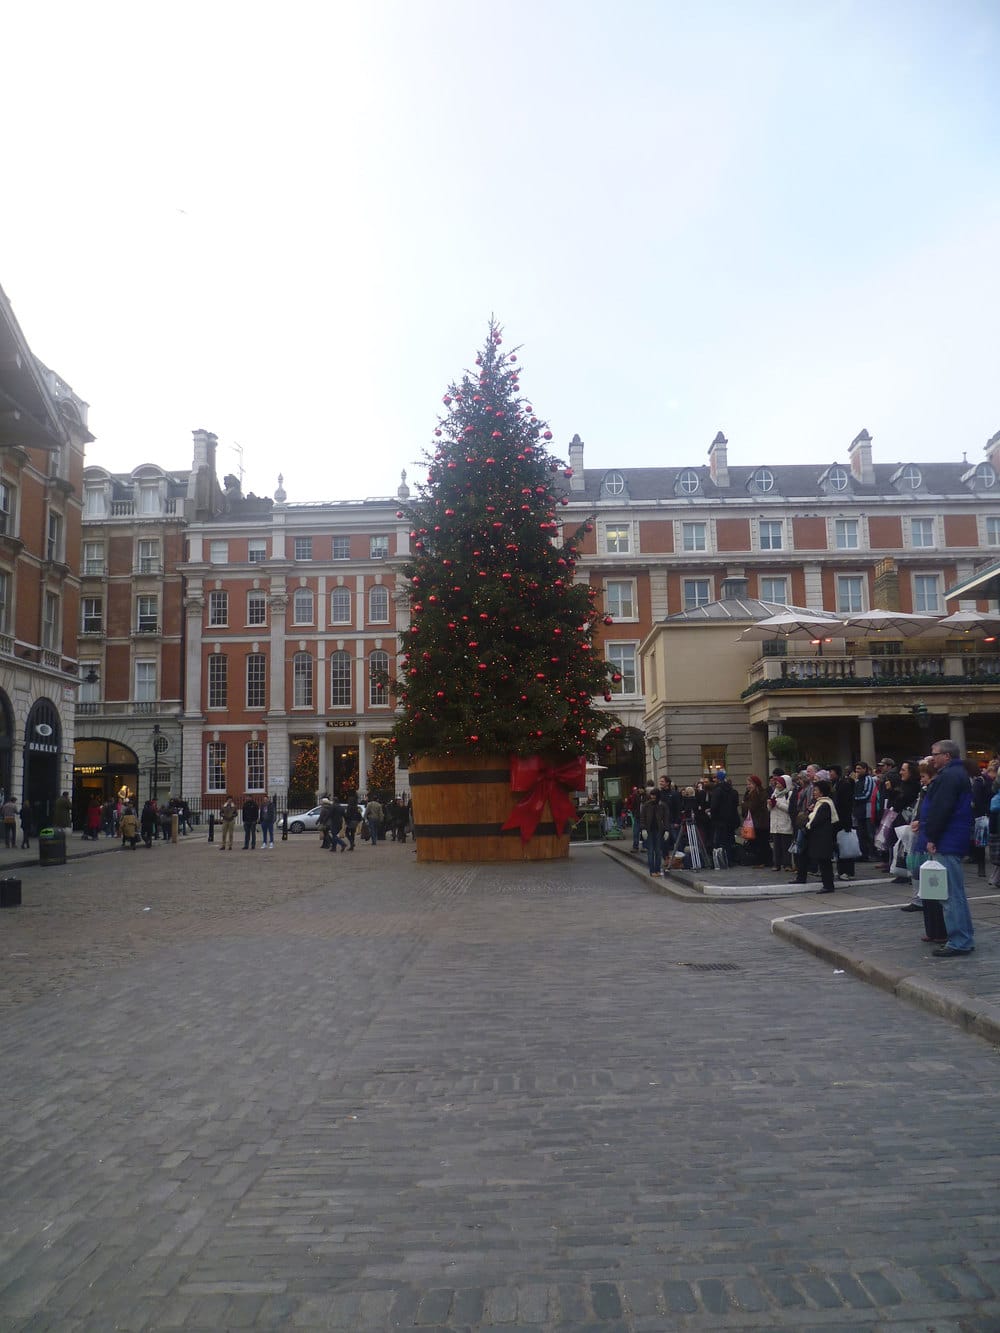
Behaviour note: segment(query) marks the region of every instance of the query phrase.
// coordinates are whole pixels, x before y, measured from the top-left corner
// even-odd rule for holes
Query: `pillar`
[[[859,716],[859,759],[867,764],[874,770],[877,760],[875,749],[874,726],[875,716]]]
[[[965,714],[949,714],[949,736],[959,747],[961,753],[964,757],[966,751]]]
[[[766,729],[759,726],[753,726],[750,731],[751,749],[751,771],[757,774],[766,785],[768,776],[771,766],[767,749],[767,740],[769,739],[770,723]]]

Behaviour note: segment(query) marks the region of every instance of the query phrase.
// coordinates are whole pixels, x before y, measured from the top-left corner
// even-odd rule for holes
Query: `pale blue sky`
[[[415,476],[448,379],[470,364],[493,311],[522,350],[524,388],[551,423],[559,450],[579,431],[589,466],[700,463],[720,427],[734,463],[846,460],[847,444],[863,425],[874,435],[876,461],[977,458],[1000,424],[998,385],[1000,8],[987,0],[785,3],[511,0],[503,5],[443,0],[260,4],[184,0],[161,7],[97,1],[39,4],[5,16],[4,145],[5,200],[0,212],[0,278],[35,350],[91,403],[92,461],[117,469],[145,461],[187,467],[193,427],[219,434],[224,471],[238,466],[230,444],[243,445],[247,489],[270,494],[281,470],[290,499],[351,498],[394,491],[402,466]]]

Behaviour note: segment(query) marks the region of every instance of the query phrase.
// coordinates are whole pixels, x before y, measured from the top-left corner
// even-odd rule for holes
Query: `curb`
[[[808,928],[786,919],[777,919],[770,925],[773,934],[864,981],[892,994],[897,998],[944,1019],[996,1045],[1000,1045],[1000,1005],[970,996],[945,984],[911,973],[907,967],[896,966],[845,952]]]
[[[644,855],[640,860],[617,846],[603,844],[603,851],[644,881],[651,891],[683,901],[730,903],[764,901],[777,901],[810,893],[808,888],[797,892],[773,892],[763,887],[744,890],[740,887],[716,885],[698,878],[695,872],[675,869],[665,872],[662,880],[649,876]]]

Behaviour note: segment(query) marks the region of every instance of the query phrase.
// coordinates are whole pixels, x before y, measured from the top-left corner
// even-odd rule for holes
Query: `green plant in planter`
[[[800,743],[792,736],[786,733],[780,733],[769,740],[767,749],[774,759],[789,767],[793,766],[800,756]]]

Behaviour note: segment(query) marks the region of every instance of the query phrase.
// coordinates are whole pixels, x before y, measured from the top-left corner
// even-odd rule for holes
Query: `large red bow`
[[[582,756],[557,766],[536,756],[528,758],[511,757],[511,790],[518,792],[528,791],[528,795],[518,803],[503,826],[504,830],[519,829],[522,842],[527,842],[534,834],[543,812],[545,804],[549,804],[557,832],[563,834],[568,823],[576,814],[575,807],[566,792],[586,789],[586,758]]]

